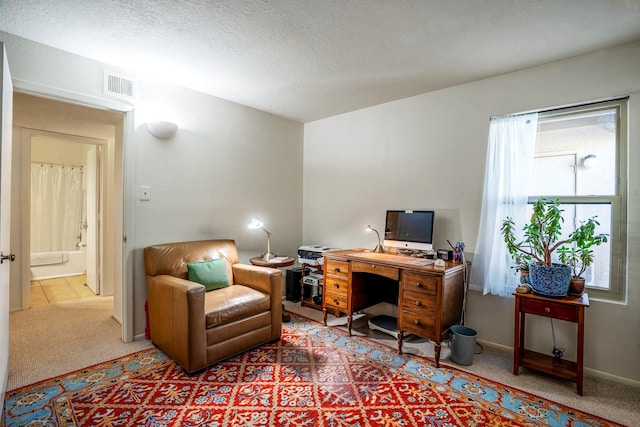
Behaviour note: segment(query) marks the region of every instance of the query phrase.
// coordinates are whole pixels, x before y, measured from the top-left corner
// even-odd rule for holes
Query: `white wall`
[[[586,315],[585,367],[597,374],[640,384],[640,287],[640,224],[637,213],[640,209],[640,175],[634,165],[640,164],[640,42],[583,56],[340,115],[305,125],[303,224],[303,241],[339,247],[375,247],[375,237],[363,231],[367,223],[380,230],[384,225],[384,214],[387,209],[405,209],[432,208],[436,210],[435,247],[448,248],[446,241],[465,241],[468,257],[472,258],[479,223],[489,122],[490,116],[550,108],[630,94],[629,119],[629,207],[628,242],[628,300],[626,304],[615,304],[592,300]],[[467,325],[477,330],[480,339],[511,348],[513,343],[513,298],[488,297],[472,290],[468,300]],[[533,319],[527,323],[537,329],[526,333],[533,348],[549,353],[552,348],[549,319]],[[564,348],[568,359],[575,357],[575,324],[555,321],[557,346]]]
[[[146,297],[142,251],[146,245],[162,242],[219,238],[235,238],[243,262],[266,251],[266,236],[261,230],[248,230],[247,225],[252,216],[261,216],[272,235],[272,249],[278,253],[293,255],[301,243],[302,223],[302,151],[303,126],[299,123],[203,94],[138,77],[138,94],[134,109],[130,114],[134,119],[125,152],[133,157],[125,160],[133,163],[132,173],[127,175],[125,188],[137,195],[139,185],[150,185],[152,197],[150,201],[125,200],[124,210],[131,212],[132,232],[127,235],[127,245],[132,255],[126,260],[133,265],[132,280],[133,307],[134,335],[143,335],[145,323],[144,304]],[[12,77],[23,86],[33,86],[64,97],[90,103],[94,100],[100,105],[113,99],[102,95],[103,70],[127,72],[0,32],[0,40],[5,41]],[[172,140],[158,140],[147,131],[146,120],[169,117],[181,126],[177,134]],[[111,177],[116,186],[118,177]]]
[[[261,230],[251,230],[247,227],[252,217],[260,217],[271,234],[271,248],[278,254],[295,255],[301,241],[302,219],[301,209],[303,128],[301,124],[223,100],[184,89],[162,87],[145,82],[140,87],[139,96],[142,102],[136,112],[135,151],[135,186],[146,185],[151,186],[151,201],[134,201],[135,221],[135,301],[145,301],[142,248],[155,243],[216,238],[235,238],[242,262],[247,262],[250,258],[266,251],[266,234]],[[146,123],[151,117],[148,109],[158,105],[166,106],[170,111],[166,113],[180,126],[176,137],[170,140],[159,140],[148,132]],[[135,325],[142,324],[143,319],[136,316]]]

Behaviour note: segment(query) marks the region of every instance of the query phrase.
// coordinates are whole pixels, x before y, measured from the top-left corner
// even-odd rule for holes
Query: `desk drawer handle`
[[[420,321],[416,319],[415,321],[414,319],[414,324],[416,325],[420,325]]]
[[[376,265],[375,264],[371,264],[371,268],[374,269],[376,268]]]
[[[335,298],[333,300],[334,304],[338,305],[339,304],[339,300]]]
[[[545,313],[550,313],[551,311],[552,310],[548,307],[545,307],[544,309]]]
[[[340,287],[339,283],[338,282],[334,282],[333,284],[336,289],[339,289]]]
[[[417,282],[416,285],[417,288],[421,288],[423,287],[423,283],[421,282]]]
[[[420,301],[415,301],[415,305],[419,307],[420,306],[422,305]]]
[[[339,272],[341,271],[339,267],[334,267],[333,271],[335,272]]]

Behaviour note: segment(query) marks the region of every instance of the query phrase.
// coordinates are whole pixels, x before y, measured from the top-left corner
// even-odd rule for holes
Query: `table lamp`
[[[267,235],[267,250],[262,256],[263,261],[269,261],[277,256],[276,254],[271,252],[270,245],[270,239],[271,233],[264,228],[263,222],[256,218],[253,218],[247,227],[251,229],[256,229],[261,228]]]
[[[370,225],[368,225],[366,229],[366,231],[370,232],[373,231],[376,233],[378,239],[378,243],[373,252],[379,253],[383,253],[384,251],[383,247],[381,244],[381,242],[379,232]]]

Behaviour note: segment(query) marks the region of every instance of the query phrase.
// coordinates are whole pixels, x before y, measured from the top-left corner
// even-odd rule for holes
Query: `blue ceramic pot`
[[[552,298],[561,298],[567,296],[572,275],[571,267],[567,265],[554,263],[552,266],[544,266],[533,262],[530,266],[530,280],[533,293],[542,296]]]

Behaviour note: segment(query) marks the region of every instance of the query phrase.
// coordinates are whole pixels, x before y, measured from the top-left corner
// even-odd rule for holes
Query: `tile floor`
[[[45,305],[57,302],[72,300],[78,300],[82,298],[96,296],[93,292],[86,284],[86,279],[85,275],[77,275],[58,278],[41,280],[35,280],[31,282],[31,307]]]

